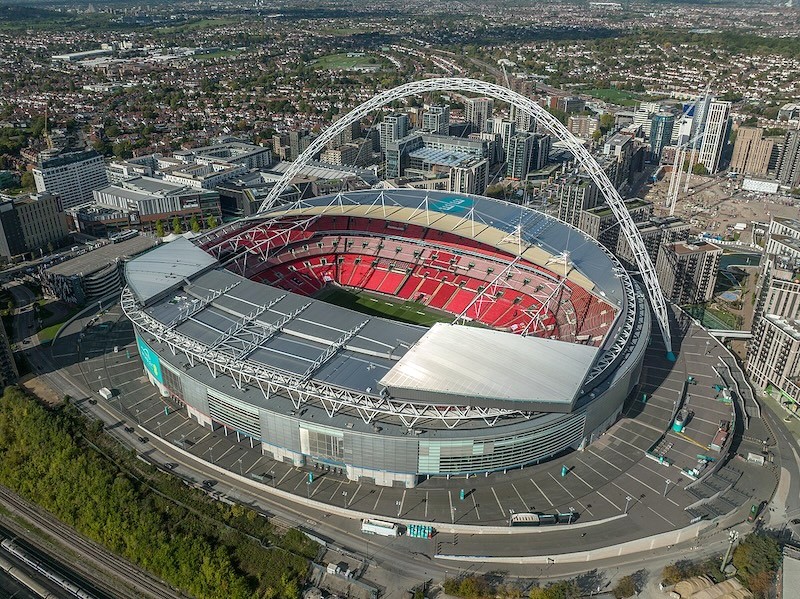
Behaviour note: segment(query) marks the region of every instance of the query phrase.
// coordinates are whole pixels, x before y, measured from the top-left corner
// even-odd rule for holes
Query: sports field
[[[323,56],[313,61],[312,64],[315,68],[321,69],[342,70],[349,70],[359,68],[377,67],[381,66],[381,61],[376,57],[372,55],[357,53],[340,53]]]
[[[454,316],[435,311],[417,302],[409,301],[393,301],[387,297],[361,291],[357,292],[330,286],[317,294],[316,299],[372,316],[376,316],[407,323],[429,326],[438,322],[453,322]]]

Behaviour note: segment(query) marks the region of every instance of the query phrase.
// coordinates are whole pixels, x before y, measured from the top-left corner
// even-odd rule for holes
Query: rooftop
[[[679,255],[687,255],[711,252],[722,252],[722,248],[713,244],[703,241],[690,242],[679,241],[668,245],[672,248],[675,253]]]
[[[137,236],[119,243],[109,243],[97,249],[89,251],[84,254],[45,269],[46,276],[60,276],[64,277],[75,276],[86,276],[103,269],[117,260],[135,256],[155,246],[157,242],[154,238],[142,235]]]

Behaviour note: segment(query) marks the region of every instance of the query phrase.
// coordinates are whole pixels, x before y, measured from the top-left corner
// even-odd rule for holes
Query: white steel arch
[[[566,145],[578,163],[590,176],[607,202],[632,250],[660,328],[669,359],[674,361],[666,302],[657,279],[656,271],[637,228],[625,206],[622,198],[605,173],[591,155],[567,129],[560,121],[532,100],[503,86],[483,81],[465,78],[433,78],[404,84],[378,94],[354,109],[322,132],[290,166],[272,189],[260,207],[259,212],[265,211],[272,207],[286,188],[307,162],[348,126],[389,103],[407,97],[435,91],[447,91],[470,92],[491,97],[509,104],[533,116],[539,124]]]

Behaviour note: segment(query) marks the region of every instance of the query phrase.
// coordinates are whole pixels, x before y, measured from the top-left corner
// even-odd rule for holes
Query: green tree
[[[172,227],[172,231],[177,235],[183,233],[183,229],[181,223],[181,222],[178,216],[174,216],[171,223]]]
[[[156,221],[155,228],[155,233],[157,237],[164,237],[165,235],[165,229],[164,224],[160,219]]]
[[[612,590],[612,593],[616,599],[626,599],[636,594],[636,586],[633,579],[630,575],[628,575],[621,578]]]
[[[191,231],[195,233],[199,233],[201,229],[201,226],[196,215],[193,215],[190,220],[190,227]]]
[[[615,123],[615,118],[613,114],[605,113],[600,116],[599,121],[599,127],[603,134],[609,131],[614,127]]]
[[[704,164],[700,163],[695,163],[692,168],[692,174],[697,175],[703,176],[708,174],[708,170]]]
[[[218,225],[217,219],[214,215],[210,215],[207,219],[206,224],[207,222],[207,227],[211,229],[216,228]]]
[[[734,551],[732,561],[737,570],[737,575],[748,588],[755,593],[762,592],[766,580],[771,581],[779,565],[781,557],[781,551],[779,543],[773,538],[763,533],[754,533],[747,536],[737,547]]]
[[[533,587],[529,595],[530,599],[577,599],[581,596],[581,592],[580,588],[576,582],[572,580],[567,580],[549,584],[545,587]]]
[[[20,183],[22,188],[28,190],[35,188],[35,180],[33,175],[30,171],[26,171],[21,175]]]

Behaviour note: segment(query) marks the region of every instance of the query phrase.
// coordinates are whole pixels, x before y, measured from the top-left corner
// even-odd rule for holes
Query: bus
[[[551,514],[543,513],[512,513],[509,520],[509,525],[513,527],[520,526],[534,526],[558,524],[564,523],[569,524],[573,523],[577,518],[577,512],[572,512]]]
[[[396,537],[400,535],[399,527],[396,523],[374,519],[362,519],[361,533],[391,537]]]

